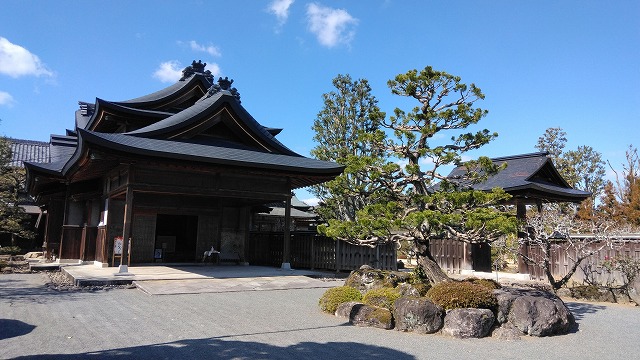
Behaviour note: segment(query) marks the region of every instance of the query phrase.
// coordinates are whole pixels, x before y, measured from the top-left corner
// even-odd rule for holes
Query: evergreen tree
[[[371,93],[371,89],[366,79],[353,80],[349,75],[339,75],[332,80],[335,90],[323,95],[324,107],[318,114],[312,127],[315,132],[314,140],[318,143],[311,151],[312,155],[320,160],[333,161],[346,166],[343,174],[331,181],[312,187],[310,192],[320,199],[319,213],[324,219],[355,220],[356,211],[367,205],[380,200],[384,193],[375,173],[370,171],[373,168],[383,166],[386,161],[386,154],[379,144],[384,137],[380,127],[385,114],[380,111],[377,100]]]
[[[449,280],[429,252],[429,240],[449,237],[470,243],[493,241],[506,232],[515,231],[515,220],[513,216],[497,210],[494,206],[509,198],[509,194],[497,189],[492,192],[471,191],[467,186],[498,170],[488,158],[466,162],[467,176],[452,183],[440,171],[444,166],[461,164],[463,153],[482,147],[498,135],[485,129],[474,132],[464,132],[469,127],[476,124],[487,114],[486,110],[474,107],[475,102],[484,98],[484,94],[474,84],[468,85],[462,83],[459,77],[427,67],[420,71],[412,70],[387,82],[393,94],[414,99],[420,104],[409,112],[396,108],[393,114],[381,124],[385,138],[375,142],[391,161],[374,166],[368,165],[368,169],[378,185],[382,185],[385,196],[357,211],[353,220],[330,219],[328,226],[320,226],[319,231],[329,236],[354,243],[370,245],[394,241],[410,241],[427,278],[432,283]],[[451,133],[450,141],[443,135]]]
[[[23,208],[19,207],[20,193],[24,189],[25,183],[25,172],[23,168],[11,166],[10,164],[12,156],[9,142],[4,138],[0,138],[0,233],[11,235],[12,245],[15,246],[17,238],[29,239],[34,237],[34,233],[27,228],[28,224],[28,217]]]

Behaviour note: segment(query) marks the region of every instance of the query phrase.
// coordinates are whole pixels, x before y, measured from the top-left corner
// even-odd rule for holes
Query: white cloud
[[[287,21],[289,13],[289,7],[293,4],[294,0],[275,0],[270,3],[268,8],[268,12],[276,16],[278,21],[279,25],[283,25]]]
[[[179,80],[182,76],[182,72],[183,68],[178,61],[173,60],[171,61],[164,62],[160,64],[158,69],[153,73],[153,77],[160,80],[162,82],[175,82]]]
[[[221,72],[221,70],[218,64],[216,63],[210,63],[212,64],[207,64],[206,70],[212,71],[211,72],[214,77],[220,76]]]
[[[0,91],[0,106],[12,106],[14,103],[15,102],[13,97],[9,93],[2,91]]]
[[[349,44],[355,35],[355,31],[351,28],[358,23],[358,19],[354,18],[345,10],[326,7],[313,3],[307,5],[307,16],[309,24],[309,30],[316,35],[319,42],[323,45],[330,48],[340,44]]]
[[[161,81],[161,82],[170,83],[178,81],[182,76],[182,71],[184,68],[179,61],[175,60],[169,60],[171,61],[162,62],[154,72],[153,77]],[[221,75],[221,69],[217,63],[207,63],[205,70],[209,70],[214,77]]]
[[[12,43],[7,39],[3,37],[0,37],[0,73],[15,78],[28,75],[39,76],[46,76],[51,77],[55,74],[48,69],[44,63],[34,54],[33,54],[23,47]]]
[[[212,45],[205,46],[205,45],[198,44],[195,40],[190,40],[188,44],[192,50],[200,52],[205,52],[215,57],[219,57],[221,56],[221,52],[220,51],[216,46]]]

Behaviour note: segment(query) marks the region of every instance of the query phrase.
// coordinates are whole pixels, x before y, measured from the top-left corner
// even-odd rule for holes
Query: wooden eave
[[[100,132],[115,132],[123,125],[127,125],[127,131],[138,129],[149,125],[172,115],[172,113],[168,112],[154,111],[129,107],[106,101],[98,98],[96,101],[95,110],[85,129]]]

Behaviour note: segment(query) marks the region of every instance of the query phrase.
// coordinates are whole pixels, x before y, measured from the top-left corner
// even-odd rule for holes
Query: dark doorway
[[[472,245],[472,252],[473,270],[483,272],[492,272],[491,255],[491,245],[484,243],[477,243]]]
[[[197,260],[196,252],[197,238],[198,216],[158,214],[156,224],[156,240],[155,249],[162,249],[162,262],[193,262]]]

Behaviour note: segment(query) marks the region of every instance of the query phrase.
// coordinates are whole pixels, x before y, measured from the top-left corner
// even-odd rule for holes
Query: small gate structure
[[[397,256],[395,244],[385,244],[374,247],[358,246],[323,236],[311,231],[296,231],[291,233],[290,263],[293,268],[322,269],[340,271],[348,271],[357,269],[363,265],[369,265],[375,268],[387,270],[397,270]],[[284,236],[282,232],[251,232],[248,243],[245,249],[246,260],[250,263],[255,265],[274,266],[278,267],[282,264]]]

